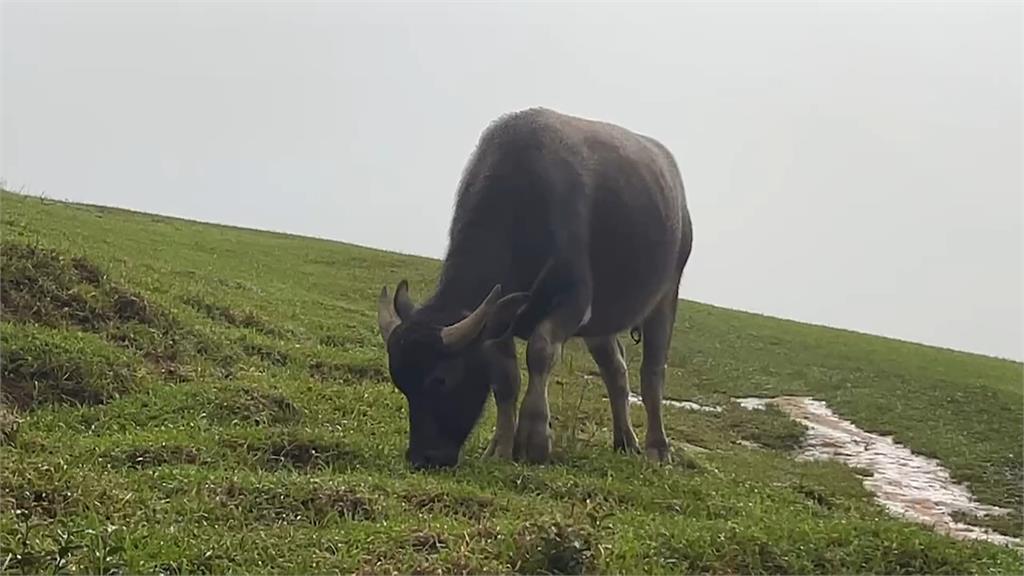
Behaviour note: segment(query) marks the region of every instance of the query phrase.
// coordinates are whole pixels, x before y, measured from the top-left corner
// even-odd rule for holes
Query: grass
[[[871,500],[856,472],[836,463],[795,461],[789,452],[800,442],[803,430],[776,410],[746,411],[729,405],[720,413],[668,411],[667,428],[677,447],[677,464],[661,468],[611,451],[610,413],[592,362],[578,343],[570,344],[550,386],[556,445],[554,464],[535,467],[479,460],[493,425],[493,405],[466,448],[463,465],[452,471],[414,474],[402,462],[406,430],[404,400],[390,385],[375,324],[375,299],[380,286],[407,277],[415,293],[425,294],[436,277],[438,262],[314,239],[203,224],[113,209],[43,201],[4,192],[0,262],[3,409],[0,413],[0,564],[5,572],[148,573],[242,572],[475,573],[809,573],[1020,573],[1024,568],[1019,552],[986,543],[956,541],[891,517]],[[939,458],[985,502],[1020,510],[1023,504],[1021,364],[683,302],[670,365],[668,397],[723,404],[730,395],[811,394],[868,430],[893,434],[916,451]],[[1022,534],[1020,512],[993,524],[1005,533]],[[639,351],[627,345],[634,388]],[[644,410],[634,407],[633,419],[642,434]]]

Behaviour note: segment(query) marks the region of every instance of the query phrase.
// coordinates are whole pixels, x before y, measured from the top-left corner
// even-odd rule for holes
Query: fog
[[[482,129],[502,113],[535,105],[614,122],[660,139],[673,151],[682,169],[694,222],[695,246],[680,295],[686,299],[993,355],[1022,359],[1022,221],[1021,9],[1019,3],[822,3],[534,4],[182,3],[4,2],[2,16],[2,172],[8,187],[59,198],[315,236],[442,258],[456,183]]]

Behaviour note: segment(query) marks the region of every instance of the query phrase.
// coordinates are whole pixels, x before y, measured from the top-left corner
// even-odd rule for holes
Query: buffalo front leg
[[[491,342],[486,345],[493,372],[492,384],[497,413],[495,430],[491,441],[485,453],[485,457],[507,460],[512,460],[515,439],[517,418],[516,409],[521,382],[516,356],[515,342],[509,337],[503,340]]]
[[[641,369],[641,392],[647,418],[645,445],[645,453],[649,460],[660,462],[667,462],[671,460],[671,450],[664,428],[662,416],[662,401],[667,361],[678,302],[675,290],[663,298],[643,323],[643,355]]]
[[[543,463],[549,460],[551,449],[551,432],[549,427],[550,417],[547,393],[547,383],[556,357],[561,347],[562,342],[555,338],[549,320],[544,320],[527,342],[528,387],[520,409],[514,449],[516,459],[534,463]]]
[[[628,373],[622,347],[615,336],[586,339],[586,344],[600,372],[605,384],[612,413],[613,433],[613,445],[615,450],[631,453],[639,453],[637,439],[632,426],[628,406],[630,390],[629,391]]]
[[[540,322],[528,340],[527,349],[528,386],[520,410],[514,451],[516,459],[532,463],[543,463],[549,460],[552,445],[547,387],[554,362],[564,343],[582,323],[589,305],[589,292],[578,291],[568,296],[566,304],[560,307],[552,314]]]

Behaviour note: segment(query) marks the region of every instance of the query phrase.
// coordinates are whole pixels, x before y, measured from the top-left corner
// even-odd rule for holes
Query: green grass
[[[578,342],[568,346],[550,389],[556,439],[554,464],[536,467],[479,460],[493,427],[493,403],[467,446],[462,466],[452,471],[414,474],[403,463],[406,424],[404,400],[389,383],[374,317],[379,286],[408,277],[415,296],[428,293],[438,270],[438,262],[320,240],[197,223],[106,208],[57,203],[3,193],[0,262],[3,409],[0,413],[0,562],[5,572],[437,572],[1020,573],[1024,568],[1019,552],[987,543],[956,541],[891,517],[872,501],[855,472],[837,463],[795,461],[790,453],[803,430],[776,410],[703,413],[668,409],[667,428],[677,448],[675,465],[657,466],[612,452],[608,403],[592,362]],[[812,394],[866,429],[893,434],[916,451],[942,459],[986,503],[1022,509],[1022,369],[1020,364],[683,302],[673,349],[667,397],[718,403],[737,395]],[[1021,535],[1020,513],[998,522],[1000,530]],[[635,380],[640,352],[629,344],[631,374]],[[634,421],[642,435],[644,411],[634,407]]]

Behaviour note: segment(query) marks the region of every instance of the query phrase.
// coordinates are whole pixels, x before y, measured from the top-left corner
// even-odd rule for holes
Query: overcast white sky
[[[329,238],[428,256],[443,256],[456,182],[482,128],[502,112],[538,105],[622,124],[660,139],[676,154],[688,191],[697,239],[681,295],[687,299],[1017,359],[1022,358],[1022,13],[1019,2],[679,3],[674,4],[352,3],[215,2],[201,3],[3,2],[2,15],[2,175],[9,187],[54,197]]]

